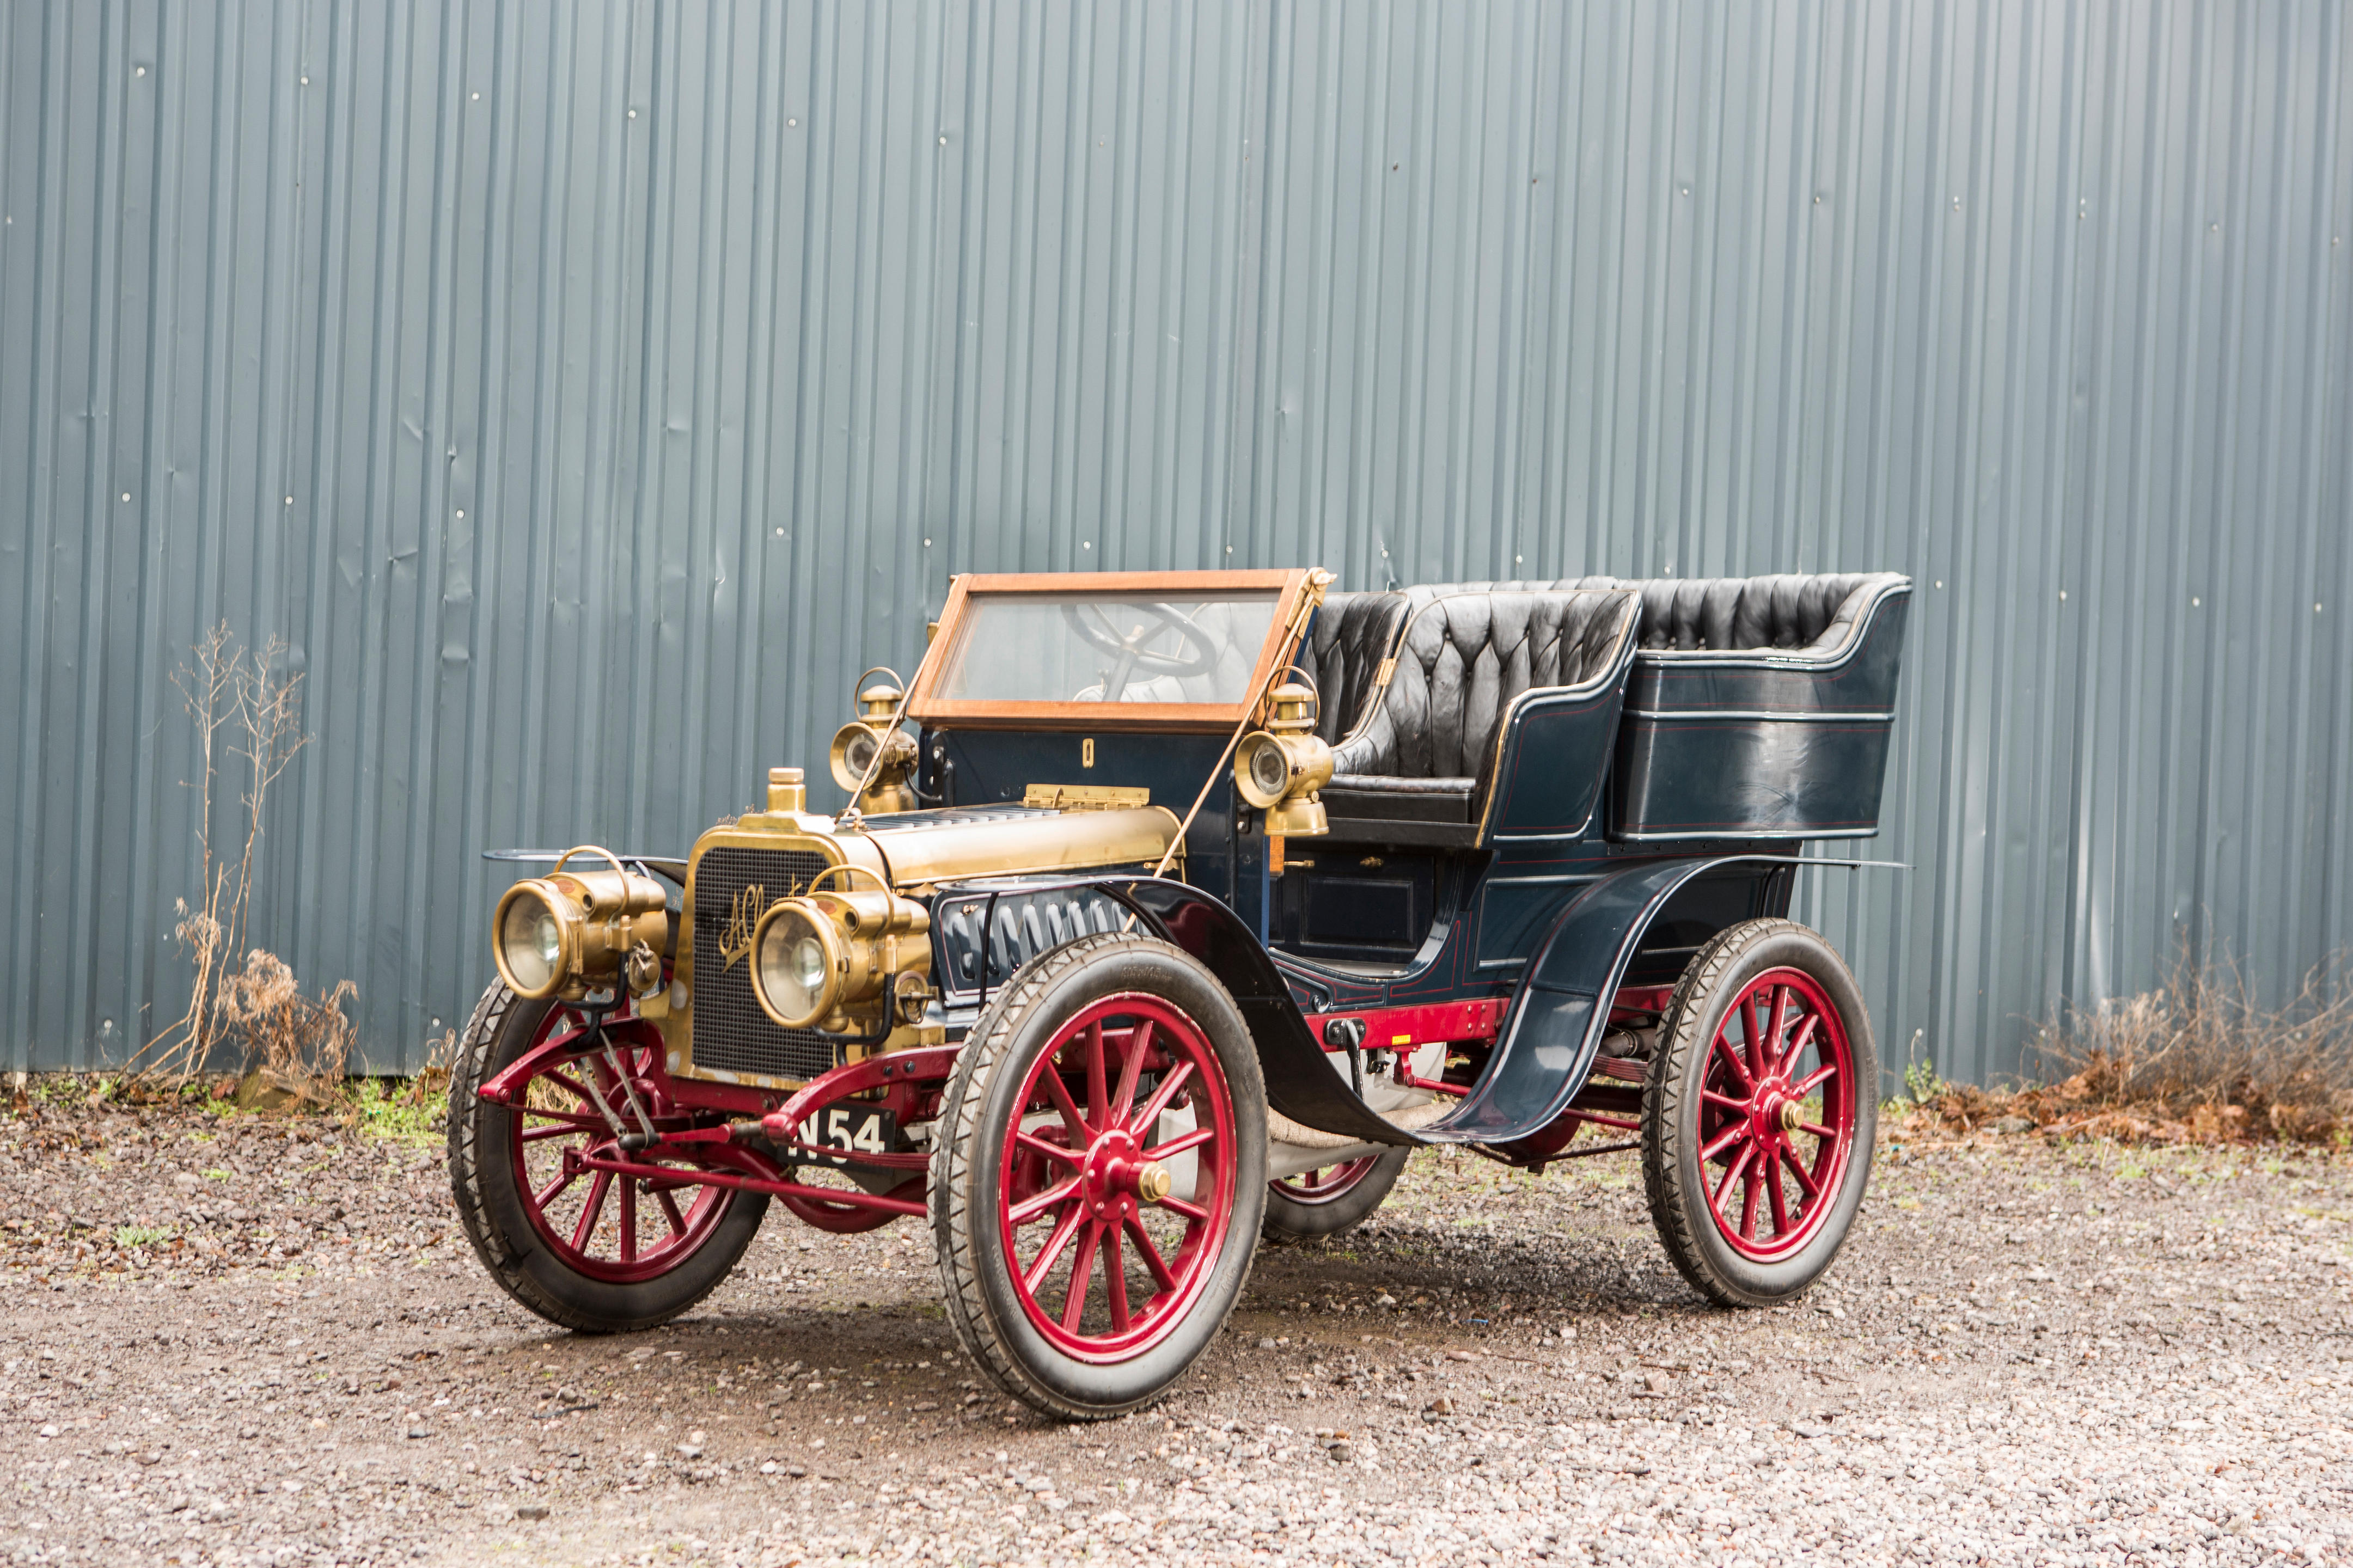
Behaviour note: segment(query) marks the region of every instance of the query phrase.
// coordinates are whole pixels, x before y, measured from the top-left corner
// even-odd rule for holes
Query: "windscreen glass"
[[[961,630],[934,692],[942,699],[965,701],[1240,704],[1249,700],[1249,682],[1271,628],[1280,595],[1272,590],[1229,593],[1212,599],[1163,599],[1147,594],[1041,593],[974,595],[964,609]]]

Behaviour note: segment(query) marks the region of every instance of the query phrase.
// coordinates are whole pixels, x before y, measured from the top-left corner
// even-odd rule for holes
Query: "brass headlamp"
[[[763,1009],[778,1026],[789,1029],[823,1028],[835,1033],[849,1032],[849,1011],[888,995],[888,1008],[906,1023],[920,1021],[932,994],[927,977],[930,961],[929,916],[923,905],[882,889],[818,889],[776,902],[762,915],[753,932],[751,977],[754,992]]]
[[[566,851],[548,876],[519,881],[501,896],[493,915],[493,953],[501,977],[519,995],[535,1000],[554,995],[576,1001],[596,984],[618,980],[641,995],[660,984],[659,955],[669,940],[668,895],[659,881],[625,871],[616,856],[590,846]],[[610,869],[565,870],[573,856],[601,856]]]
[[[853,803],[862,813],[876,815],[913,809],[917,803],[909,782],[920,755],[915,740],[898,726],[904,695],[892,671],[884,670],[893,679],[866,688],[857,695],[860,716],[838,730],[829,747],[829,768],[836,782],[853,796]]]
[[[1331,779],[1334,764],[1332,747],[1314,733],[1316,694],[1310,687],[1288,682],[1271,693],[1271,715],[1265,729],[1250,733],[1240,743],[1235,753],[1234,774],[1237,790],[1250,805],[1264,810],[1266,832],[1274,836],[1315,836],[1328,832],[1327,814],[1316,793]]]

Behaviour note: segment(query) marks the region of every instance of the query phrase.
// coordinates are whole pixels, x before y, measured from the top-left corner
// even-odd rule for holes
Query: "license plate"
[[[799,1141],[806,1148],[793,1152],[797,1160],[836,1167],[859,1163],[861,1156],[884,1154],[900,1151],[899,1132],[893,1112],[883,1107],[839,1105],[822,1109],[800,1123]]]

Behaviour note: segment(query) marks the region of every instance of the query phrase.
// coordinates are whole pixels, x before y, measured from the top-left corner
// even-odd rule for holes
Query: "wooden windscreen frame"
[[[963,574],[955,578],[939,618],[939,628],[910,689],[905,711],[923,725],[938,728],[1090,730],[1099,732],[1140,731],[1220,732],[1243,721],[1280,664],[1289,658],[1288,636],[1311,573],[1304,568],[1262,570]],[[1000,595],[1155,592],[1172,597],[1277,590],[1276,605],[1243,700],[1229,703],[1025,701],[941,698],[934,691],[964,637],[968,602],[975,595]]]

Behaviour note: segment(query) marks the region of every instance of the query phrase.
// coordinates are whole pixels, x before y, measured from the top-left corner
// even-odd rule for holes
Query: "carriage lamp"
[[[897,727],[903,693],[897,685],[880,681],[858,693],[860,717],[838,730],[829,746],[829,768],[836,782],[853,795],[861,812],[879,814],[914,809],[916,803],[909,780],[919,760],[915,739]]]
[[[778,900],[763,914],[753,933],[752,988],[764,1011],[782,1028],[823,1028],[843,1033],[846,1009],[873,1002],[891,987],[894,1012],[905,1020],[912,994],[914,1018],[920,1019],[928,1002],[929,916],[922,905],[882,889],[828,890]]]
[[[1315,836],[1328,832],[1326,812],[1316,793],[1332,777],[1334,760],[1331,746],[1314,732],[1315,692],[1305,686],[1288,682],[1271,693],[1272,715],[1264,729],[1247,735],[1237,749],[1234,775],[1238,791],[1249,805],[1264,810],[1266,832],[1271,836]]]
[[[618,980],[641,995],[660,983],[659,954],[668,943],[667,892],[656,879],[626,872],[615,858],[602,851],[568,851],[549,876],[520,881],[503,894],[493,915],[493,956],[501,978],[519,995],[534,1000],[554,995],[575,1001],[598,984]],[[573,854],[604,854],[610,869],[564,870]]]

